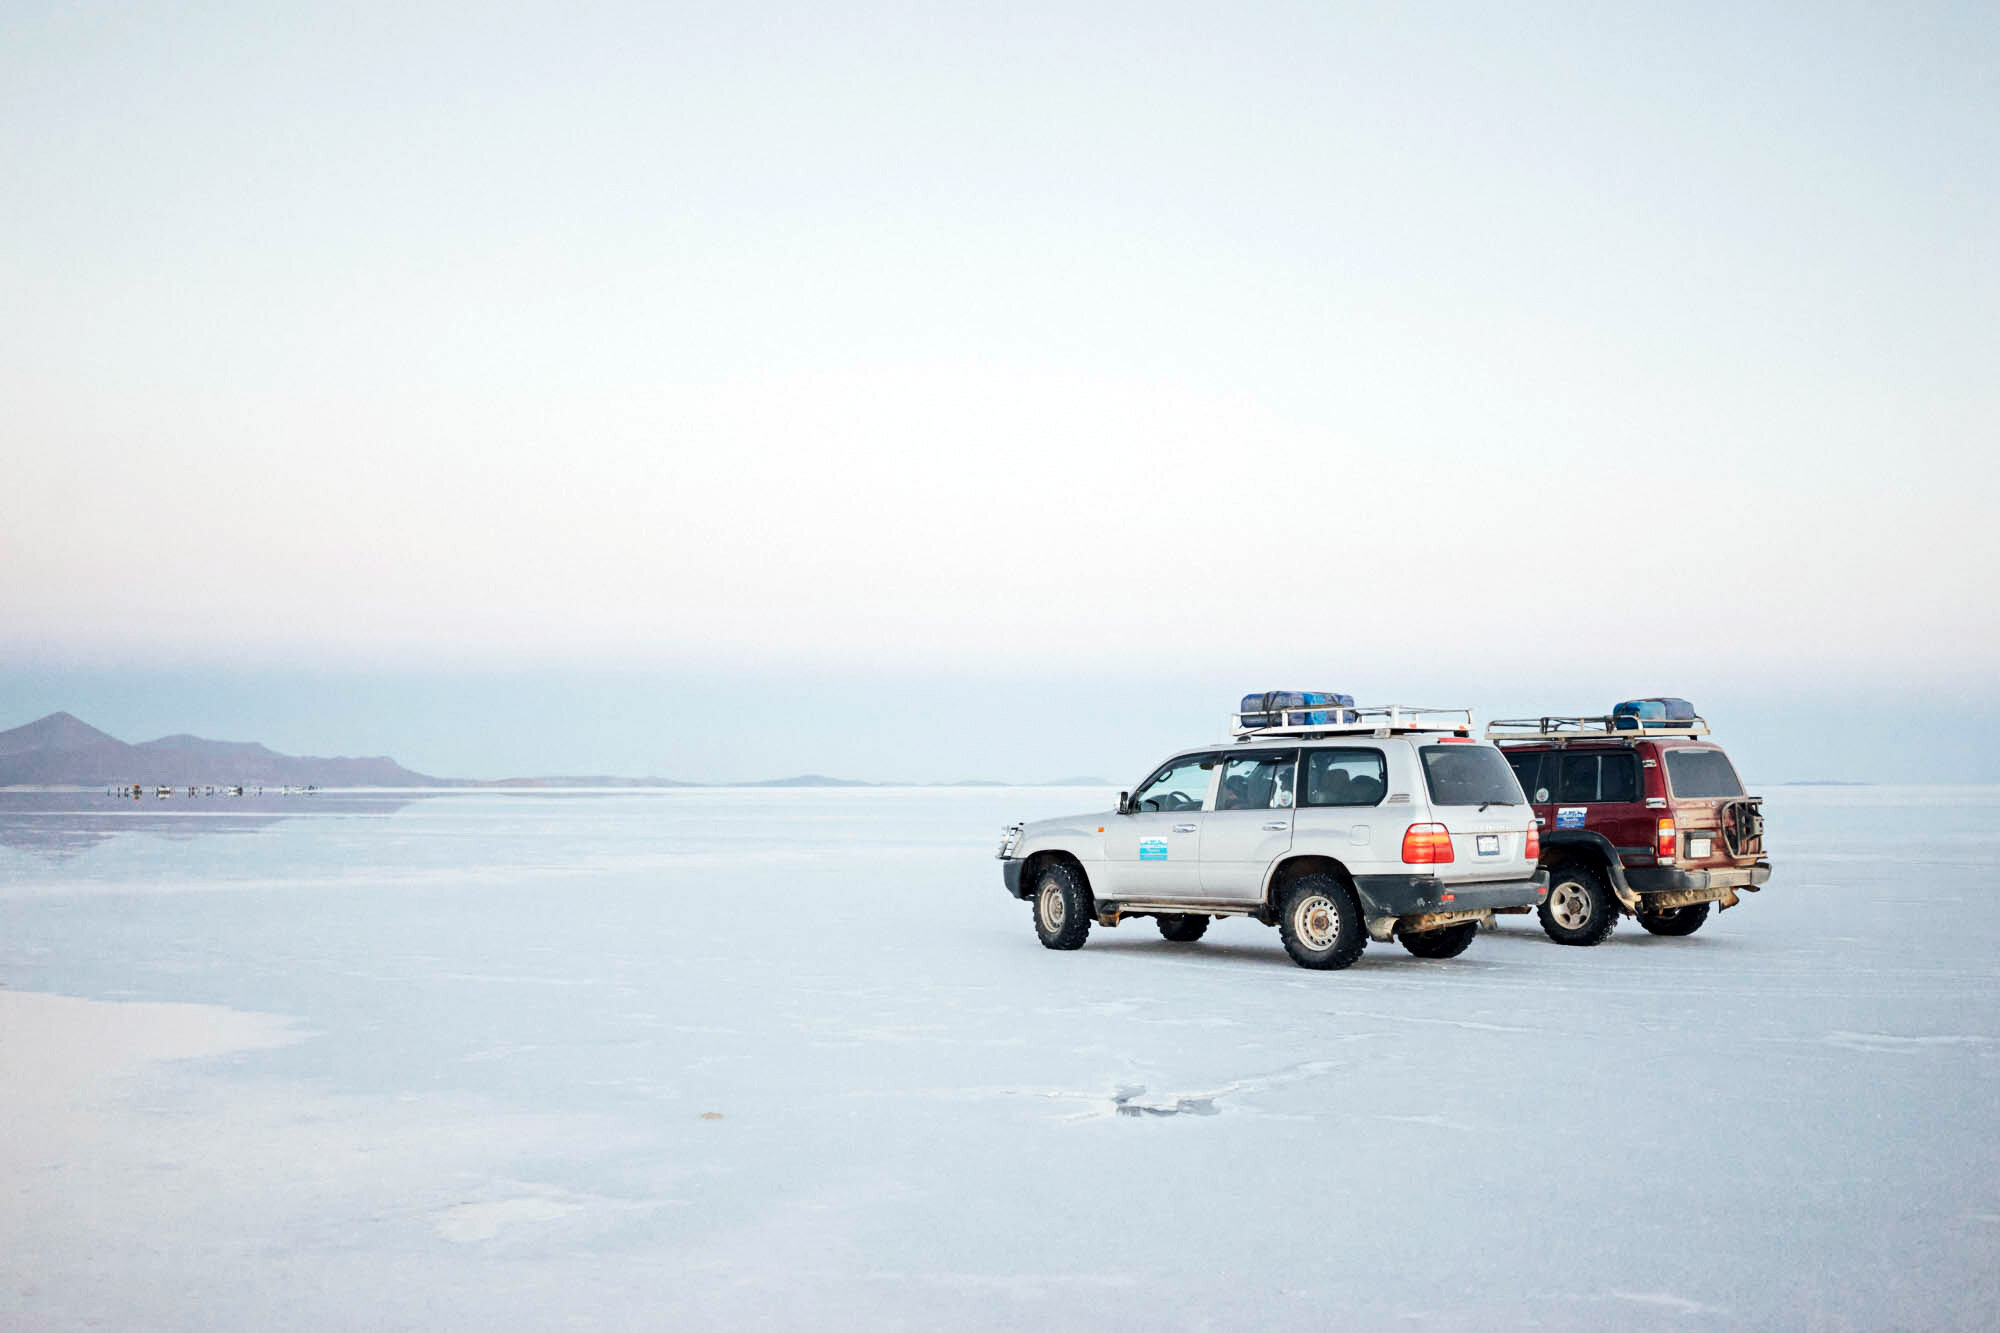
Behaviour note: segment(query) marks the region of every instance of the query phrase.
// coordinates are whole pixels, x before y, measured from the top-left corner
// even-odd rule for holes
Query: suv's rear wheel
[[[1321,872],[1303,875],[1292,882],[1285,892],[1278,922],[1283,943],[1291,958],[1302,967],[1323,970],[1341,969],[1350,966],[1362,953],[1368,941],[1357,902],[1346,886],[1335,876]]]
[[[1478,930],[1478,921],[1468,921],[1459,924],[1422,932],[1398,932],[1398,939],[1409,953],[1419,958],[1444,959],[1458,956],[1468,948]]]
[[[1710,914],[1711,905],[1708,901],[1654,912],[1639,911],[1636,918],[1646,930],[1655,935],[1675,937],[1687,936],[1698,930]]]
[[[1207,915],[1169,915],[1157,918],[1158,927],[1164,938],[1171,942],[1192,943],[1202,938],[1211,923]]]
[[[1074,950],[1083,946],[1092,925],[1092,900],[1077,871],[1062,862],[1052,862],[1041,870],[1033,900],[1036,931],[1041,942],[1047,949]]]
[[[1549,893],[1537,911],[1546,934],[1558,943],[1581,946],[1596,945],[1609,936],[1616,922],[1617,904],[1597,869],[1581,863],[1571,863],[1554,868]]]

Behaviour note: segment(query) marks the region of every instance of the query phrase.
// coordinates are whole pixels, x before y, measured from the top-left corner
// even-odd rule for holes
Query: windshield
[[[1133,799],[1133,809],[1150,812],[1182,812],[1202,809],[1207,798],[1211,772],[1217,759],[1211,753],[1184,756],[1169,762],[1141,787]]]
[[[1684,798],[1734,797],[1743,795],[1742,785],[1725,753],[1721,750],[1693,748],[1673,748],[1665,750],[1666,764],[1674,796]]]
[[[1420,751],[1432,804],[1444,806],[1458,806],[1492,804],[1514,805],[1524,802],[1523,793],[1513,771],[1498,750],[1486,745],[1442,744],[1421,747]]]

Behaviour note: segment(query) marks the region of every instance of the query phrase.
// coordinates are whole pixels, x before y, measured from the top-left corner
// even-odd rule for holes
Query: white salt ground
[[[1628,924],[1598,950],[1560,949],[1519,918],[1446,963],[1375,946],[1345,974],[1292,968],[1271,931],[1236,920],[1178,947],[1136,922],[1059,956],[1036,946],[1024,908],[1002,897],[989,846],[1002,820],[1087,806],[1103,794],[1068,791],[724,792],[449,796],[383,808],[324,798],[295,817],[202,837],[163,828],[107,833],[96,811],[0,811],[0,1079],[9,1100],[0,1169],[0,1326],[193,1328],[890,1327],[1960,1327],[2000,1324],[2000,972],[1982,924],[2000,877],[2000,790],[1958,788],[1773,792],[1774,884],[1688,940],[1655,940]]]

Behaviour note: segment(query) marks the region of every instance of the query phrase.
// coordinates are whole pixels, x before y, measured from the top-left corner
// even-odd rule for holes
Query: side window
[[[1216,810],[1290,808],[1293,804],[1293,782],[1296,765],[1296,752],[1230,757],[1226,759],[1215,806]]]
[[[1134,808],[1143,811],[1190,811],[1204,809],[1212,771],[1218,759],[1212,753],[1183,757],[1169,762],[1142,786],[1134,797]]]
[[[1606,802],[1635,803],[1641,799],[1637,756],[1630,752],[1602,754],[1599,778],[1599,801]]]
[[[1320,749],[1306,749],[1302,804],[1308,806],[1371,806],[1380,803],[1387,791],[1385,760],[1381,751],[1372,749]]]
[[[1543,757],[1538,751],[1525,754],[1509,754],[1508,759],[1524,792],[1531,802],[1537,800],[1537,776]]]
[[[1594,753],[1566,752],[1559,755],[1559,769],[1555,799],[1559,803],[1589,803],[1597,800],[1600,755]]]

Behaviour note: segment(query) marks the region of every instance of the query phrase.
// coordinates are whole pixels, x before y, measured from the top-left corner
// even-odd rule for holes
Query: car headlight
[[[1021,823],[1004,827],[1001,843],[996,854],[999,859],[1011,858],[1023,839],[1024,827]]]

